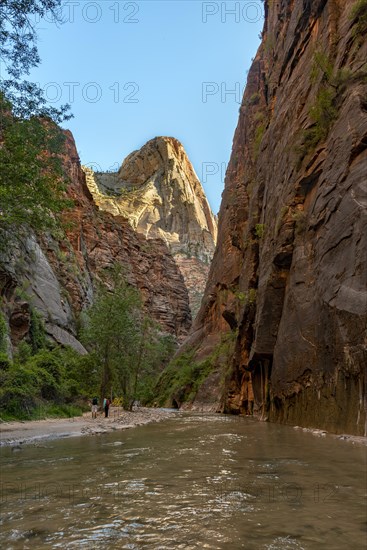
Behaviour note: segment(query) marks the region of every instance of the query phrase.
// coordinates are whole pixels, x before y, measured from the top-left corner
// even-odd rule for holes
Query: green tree
[[[41,60],[37,48],[37,30],[35,17],[42,18],[49,12],[56,21],[61,21],[60,10],[61,0],[0,0],[0,62],[2,66],[2,76],[0,82],[0,219],[1,242],[8,241],[5,231],[19,225],[41,230],[55,225],[55,215],[69,204],[64,195],[65,185],[60,155],[63,151],[64,134],[54,123],[70,118],[68,104],[58,109],[48,106],[42,90],[37,84],[24,80],[24,75],[28,75],[31,69],[39,65]]]
[[[11,114],[10,105],[0,95],[1,126],[0,134],[0,229],[6,229],[22,226],[30,227],[37,230],[42,230],[55,226],[57,222],[57,214],[67,207],[71,205],[71,201],[65,198],[66,183],[60,155],[64,144],[64,136],[61,130],[53,123],[44,119],[34,118],[23,120],[15,117]]]
[[[84,332],[84,339],[89,348],[93,350],[100,372],[100,394],[102,398],[110,395],[113,387],[120,389],[127,398],[130,379],[129,370],[131,363],[130,357],[135,354],[138,340],[141,310],[141,301],[139,293],[132,287],[125,282],[120,270],[116,270],[113,274],[112,286],[100,285],[95,302],[90,309],[88,313],[87,323]]]
[[[3,314],[0,309],[0,354],[5,354],[7,351],[7,341],[8,329],[7,324],[5,320],[5,318]]]
[[[17,117],[26,118],[32,116],[47,116],[57,122],[70,118],[69,105],[65,105],[58,109],[48,106],[43,91],[40,86],[24,79],[24,75],[29,75],[30,70],[41,63],[37,45],[37,30],[35,18],[43,18],[47,14],[51,15],[55,22],[62,23],[60,7],[62,0],[0,0],[0,58],[6,77],[1,79],[0,90],[12,104],[14,113]]]
[[[161,334],[159,327],[144,312],[142,301],[139,292],[125,281],[121,268],[116,268],[112,277],[112,282],[107,286],[100,286],[95,303],[90,308],[84,334],[84,340],[89,349],[93,352],[99,369],[101,398],[110,396],[112,392],[123,397],[124,408],[131,410],[135,399],[146,399],[153,385],[157,371],[162,370],[164,363],[172,352],[173,343],[171,338]]]
[[[154,390],[158,376],[171,359],[178,346],[171,335],[163,334],[158,324],[152,320],[148,315],[142,315],[137,342],[136,352],[131,357],[130,371],[131,379],[129,401],[129,408],[131,409],[134,401],[138,400],[145,404],[152,401]]]

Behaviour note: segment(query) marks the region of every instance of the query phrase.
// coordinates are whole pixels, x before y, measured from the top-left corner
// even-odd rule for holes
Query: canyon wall
[[[196,349],[196,361],[206,358],[218,344],[223,334],[232,333],[236,339],[235,352],[229,357],[230,373],[221,384],[217,373],[212,373],[199,391],[193,406],[236,413],[252,411],[262,419],[361,435],[366,433],[367,301],[367,81],[366,2],[346,2],[342,0],[282,0],[278,2],[265,1],[265,22],[261,45],[250,69],[234,140],[219,217],[218,241],[202,306],[184,349]]]
[[[189,298],[183,277],[168,247],[162,239],[157,236],[149,240],[134,230],[126,218],[98,211],[86,184],[85,174],[82,170],[72,135],[67,131],[63,162],[66,176],[69,182],[67,194],[74,202],[74,206],[63,215],[67,230],[35,236],[31,233],[9,241],[9,246],[0,253],[0,288],[2,300],[2,307],[8,322],[10,331],[9,352],[30,332],[32,307],[41,314],[49,337],[61,344],[71,346],[81,353],[86,352],[77,338],[80,315],[93,301],[97,284],[104,278],[108,269],[117,263],[122,265],[128,281],[141,291],[146,309],[161,326],[163,331],[172,334],[179,342],[185,337],[191,325]]]
[[[124,161],[117,173],[96,173],[85,167],[87,185],[100,210],[110,212],[113,216],[126,218],[134,230],[145,237],[148,241],[162,239],[170,250],[183,276],[189,293],[191,310],[194,318],[199,309],[209,271],[209,266],[213,256],[217,237],[217,221],[212,213],[203,189],[182,145],[177,139],[166,137],[156,137],[145,144],[141,149],[130,154]]]

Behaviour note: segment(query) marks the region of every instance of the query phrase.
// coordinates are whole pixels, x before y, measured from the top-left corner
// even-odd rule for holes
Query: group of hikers
[[[98,398],[94,397],[92,400],[91,406],[92,418],[97,418],[98,404]],[[102,409],[103,409],[105,414],[105,418],[107,418],[109,414],[109,410],[111,403],[109,399],[108,398],[104,398],[103,400],[103,404]]]

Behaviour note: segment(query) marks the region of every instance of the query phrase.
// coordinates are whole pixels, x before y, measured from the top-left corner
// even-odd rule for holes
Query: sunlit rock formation
[[[217,222],[211,210],[200,182],[180,142],[174,138],[164,137],[157,137],[144,145],[141,149],[130,154],[125,160],[117,173],[96,173],[85,167],[86,180],[95,202],[101,210],[128,219],[133,229],[148,240],[160,238],[166,243],[182,273],[189,292],[191,309],[194,317],[199,308],[216,242],[217,234]]]

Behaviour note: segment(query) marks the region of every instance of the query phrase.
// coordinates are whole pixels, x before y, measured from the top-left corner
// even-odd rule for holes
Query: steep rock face
[[[218,242],[202,307],[185,348],[195,346],[198,358],[207,355],[217,343],[221,332],[238,331],[232,376],[223,394],[219,388],[215,398],[218,409],[223,398],[226,411],[243,412],[254,398],[255,413],[265,419],[327,429],[336,432],[365,433],[366,412],[367,242],[366,188],[367,162],[367,94],[366,71],[367,43],[353,14],[355,3],[335,0],[265,2],[266,17],[262,43],[250,70],[234,141],[219,218]]]
[[[5,309],[9,324],[12,342],[15,346],[28,333],[30,324],[28,301],[43,315],[48,334],[59,343],[72,346],[81,353],[86,352],[75,336],[80,312],[93,301],[96,282],[106,273],[106,269],[118,263],[124,267],[128,281],[142,292],[146,309],[165,331],[172,334],[180,341],[187,333],[191,325],[188,293],[182,276],[166,244],[160,239],[146,240],[144,236],[136,233],[125,218],[115,218],[108,213],[98,212],[86,183],[72,135],[66,131],[66,148],[63,163],[70,182],[68,194],[74,201],[75,206],[64,215],[69,228],[63,236],[47,234],[39,236],[30,235],[15,243],[1,257],[0,282],[1,294],[5,299]]]
[[[95,173],[86,167],[86,181],[96,203],[101,210],[107,211],[116,216],[127,218],[134,229],[148,240],[160,238],[165,242],[171,251],[183,275],[189,292],[191,308],[194,317],[199,307],[208,275],[210,262],[214,252],[217,235],[217,224],[200,183],[181,143],[177,139],[166,137],[157,137],[144,145],[141,149],[130,154],[124,161],[118,173]]]

